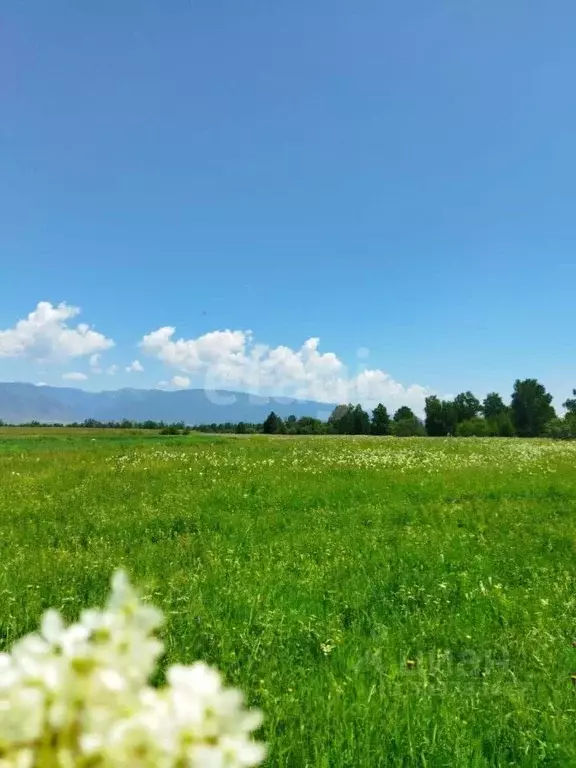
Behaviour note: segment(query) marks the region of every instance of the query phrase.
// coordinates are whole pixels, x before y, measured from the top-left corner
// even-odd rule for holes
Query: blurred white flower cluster
[[[251,732],[261,725],[261,713],[245,709],[241,692],[223,687],[219,673],[202,663],[171,667],[167,672],[168,685],[158,690],[147,684],[163,647],[154,635],[163,618],[159,610],[140,601],[122,571],[112,579],[112,593],[105,610],[85,610],[77,624],[66,627],[57,611],[46,612],[39,632],[19,640],[10,654],[0,654],[0,768],[49,768],[128,766],[168,768],[229,768],[256,766],[265,758],[264,746],[251,740]]]

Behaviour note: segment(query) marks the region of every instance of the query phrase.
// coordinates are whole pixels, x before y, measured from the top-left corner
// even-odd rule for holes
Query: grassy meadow
[[[160,437],[149,433],[0,430],[0,649],[5,650],[22,634],[36,629],[42,611],[55,606],[71,619],[84,607],[104,602],[111,572],[123,565],[146,595],[165,611],[166,662],[205,660],[218,666],[266,715],[262,736],[269,744],[268,765],[323,768],[346,766],[576,766],[576,646],[576,443],[483,439]]]

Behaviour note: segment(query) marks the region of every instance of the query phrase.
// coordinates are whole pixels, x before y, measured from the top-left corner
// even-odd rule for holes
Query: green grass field
[[[427,439],[162,437],[151,435],[46,430],[42,435],[12,429],[0,431],[0,642],[3,649],[37,625],[43,609],[57,606],[71,619],[84,607],[104,602],[110,576],[119,565],[127,569],[142,591],[165,610],[167,662],[203,659],[218,666],[267,715],[262,736],[270,745],[268,765],[323,768],[343,766],[576,766],[576,690],[571,678],[576,664],[576,445],[543,441]]]

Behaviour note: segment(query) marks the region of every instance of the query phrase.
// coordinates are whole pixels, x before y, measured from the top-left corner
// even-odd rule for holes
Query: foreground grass
[[[576,672],[575,560],[576,528],[576,445],[507,440],[168,438],[99,434],[94,438],[65,433],[41,437],[23,434],[0,440],[0,644],[6,648],[20,635],[35,628],[42,610],[55,606],[74,618],[81,607],[103,602],[111,572],[121,564],[167,614],[165,633],[168,661],[203,659],[215,664],[267,714],[263,737],[270,743],[270,766],[433,766],[576,765],[576,700],[570,673]]]

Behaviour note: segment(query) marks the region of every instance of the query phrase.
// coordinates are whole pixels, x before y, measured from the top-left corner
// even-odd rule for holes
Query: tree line
[[[510,402],[506,404],[498,393],[494,392],[488,394],[481,403],[470,391],[459,394],[452,400],[442,400],[434,395],[425,399],[425,426],[427,434],[431,436],[444,436],[449,435],[489,437],[498,436],[576,438],[576,390],[573,390],[573,397],[563,402],[564,416],[558,416],[552,404],[552,395],[548,393],[543,385],[535,379],[523,379],[515,382]]]
[[[516,380],[510,402],[506,404],[499,393],[491,392],[481,401],[470,391],[462,392],[452,399],[442,399],[433,394],[425,399],[424,419],[419,419],[413,411],[406,406],[401,407],[391,417],[384,404],[378,404],[370,414],[359,404],[338,405],[326,423],[315,420],[296,420],[293,416],[283,422],[274,412],[269,415],[262,427],[263,433],[282,434],[303,434],[316,433],[351,434],[442,437],[446,436],[477,437],[549,437],[561,439],[576,439],[576,389],[563,404],[564,416],[558,416],[552,404],[552,396],[537,379]]]
[[[447,401],[433,394],[425,399],[424,419],[420,419],[408,406],[402,406],[391,415],[383,404],[379,404],[369,413],[359,404],[344,404],[336,406],[327,421],[307,416],[298,418],[293,415],[283,419],[272,411],[263,423],[235,422],[198,424],[192,427],[197,432],[231,434],[258,434],[317,435],[327,434],[395,436],[399,437],[420,436],[441,437],[445,436],[478,437],[549,437],[561,439],[576,439],[576,388],[563,404],[564,416],[558,416],[552,404],[552,396],[537,379],[516,380],[510,402],[506,404],[498,393],[492,391],[481,401],[469,390]],[[154,430],[167,435],[189,434],[191,427],[183,422],[172,423],[150,420],[101,421],[94,419],[87,419],[82,422],[63,424],[43,424],[36,420],[18,426],[28,427],[47,427]],[[4,423],[0,420],[0,426],[12,426]]]

